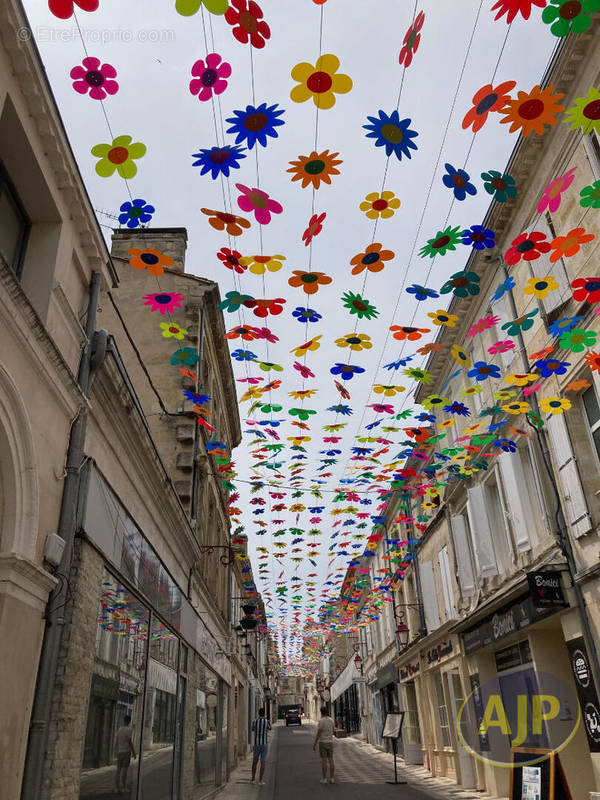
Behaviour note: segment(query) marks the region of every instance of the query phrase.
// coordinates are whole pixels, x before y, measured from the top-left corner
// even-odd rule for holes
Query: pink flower
[[[279,341],[279,337],[272,333],[269,328],[266,327],[262,328],[257,328],[254,330],[258,333],[258,338],[266,340],[271,343],[275,343]]]
[[[220,95],[227,87],[228,83],[225,79],[230,77],[232,72],[231,65],[223,61],[221,56],[215,52],[207,55],[205,60],[197,60],[192,67],[191,72],[193,78],[190,82],[189,87],[191,94],[197,96],[200,101],[207,101],[212,98],[213,94]]]
[[[256,220],[259,224],[268,224],[271,220],[271,213],[278,214],[282,213],[283,207],[278,202],[274,200],[265,192],[257,188],[250,189],[242,184],[235,184],[237,189],[241,192],[241,196],[237,200],[239,207],[246,212],[254,212]]]
[[[493,355],[501,353],[507,352],[515,348],[515,345],[513,341],[509,339],[510,340],[502,340],[496,342],[488,348],[488,352]]]
[[[473,324],[466,334],[466,338],[471,338],[480,333],[492,327],[500,322],[500,318],[496,316],[488,316],[479,319],[476,323]]]
[[[577,167],[573,167],[561,176],[550,182],[545,188],[537,207],[537,211],[540,215],[547,209],[551,212],[555,212],[559,207],[561,203],[561,194],[570,186],[574,179],[574,173]]]
[[[541,383],[537,383],[537,384],[526,386],[523,391],[523,395],[526,397],[532,394],[537,392],[542,388],[542,384]]]
[[[323,437],[323,442],[326,443],[336,443],[340,441],[341,441],[342,437],[330,436],[326,437]]]
[[[248,377],[246,378],[237,378],[238,382],[240,382],[252,384],[257,384],[265,379],[261,377]]]
[[[117,76],[117,72],[113,66],[109,64],[101,64],[100,60],[94,57],[85,57],[82,62],[82,66],[77,66],[73,67],[70,73],[70,77],[74,80],[73,86],[74,90],[81,94],[85,94],[89,92],[89,96],[93,99],[100,100],[104,100],[107,94],[114,95],[118,91],[119,85],[115,80],[110,80]]]
[[[297,361],[293,365],[297,371],[299,371],[303,378],[314,378],[316,377],[309,368]]]
[[[166,313],[171,313],[181,306],[185,298],[182,294],[163,292],[150,294],[143,297],[144,305],[149,305],[151,311],[159,311],[162,316]]]

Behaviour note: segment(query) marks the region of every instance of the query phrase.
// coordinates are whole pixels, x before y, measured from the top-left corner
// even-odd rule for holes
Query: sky
[[[514,80],[526,92],[540,81],[556,41],[535,8],[528,22],[518,17],[509,28],[504,17],[494,22],[493,0],[417,0],[329,0],[320,6],[309,0],[260,0],[271,34],[263,50],[236,42],[226,18],[201,11],[187,18],[176,13],[174,0],[103,0],[95,13],[77,12],[77,21],[56,19],[42,0],[26,0],[25,7],[83,177],[109,245],[113,216],[128,197],[128,186],[117,174],[105,179],[96,174],[91,148],[125,133],[148,146],[129,191],[157,208],[150,226],[188,228],[186,271],[218,281],[222,298],[233,289],[257,298],[286,298],[283,313],[261,320],[246,308],[242,314],[224,312],[226,329],[241,324],[268,326],[279,342],[232,340],[230,350],[249,349],[260,359],[282,365],[283,372],[262,372],[254,362],[232,362],[237,379],[253,376],[282,381],[282,386],[261,401],[282,404],[282,412],[253,413],[251,420],[285,420],[275,431],[287,449],[270,459],[283,462],[281,483],[290,486],[290,435],[308,433],[301,487],[308,492],[327,447],[341,450],[323,487],[323,500],[307,495],[295,501],[288,488],[284,500],[270,497],[266,489],[251,496],[249,482],[254,474],[275,482],[273,470],[252,471],[251,430],[245,422],[252,400],[240,404],[244,443],[234,452],[240,508],[259,590],[264,593],[284,661],[300,660],[303,627],[315,617],[323,592],[340,590],[322,583],[344,573],[349,557],[329,554],[332,500],[341,478],[346,477],[355,440],[378,415],[365,405],[383,400],[371,391],[374,384],[404,385],[407,391],[387,400],[397,411],[410,407],[411,379],[382,366],[416,350],[392,339],[388,326],[413,324],[433,330],[418,346],[437,335],[425,312],[445,308],[451,295],[441,295],[438,306],[417,302],[405,289],[415,282],[439,290],[448,276],[464,267],[471,249],[463,246],[439,259],[419,258],[418,250],[448,224],[464,228],[481,222],[490,201],[479,175],[489,169],[502,170],[517,139],[494,113],[477,135],[460,125],[474,95],[484,84]],[[213,179],[192,165],[199,150],[234,142],[226,121],[233,111],[265,102],[284,110],[277,137],[248,151],[228,180]],[[352,91],[337,95],[334,107],[317,111],[313,102],[293,103],[291,69],[300,62],[315,64],[320,52],[339,57],[339,72],[352,77]],[[399,119],[409,118],[418,148],[399,160],[366,136],[367,117],[393,113],[399,100]],[[74,91],[69,73],[87,54],[116,67],[119,91],[101,103]],[[227,88],[215,101],[201,102],[189,92],[192,64],[216,51],[232,66]],[[315,149],[340,154],[339,174],[315,192],[290,180],[289,162]],[[272,273],[235,275],[215,257],[221,247],[233,247],[245,255],[285,255],[282,270]],[[253,215],[238,209],[236,183],[263,189],[284,207],[267,225],[257,225]],[[375,241],[396,254],[382,272],[351,275],[350,259]],[[253,225],[235,240],[210,228],[201,207],[243,214]],[[367,193],[393,191],[402,204],[393,217],[373,223],[359,208]],[[468,171],[478,192],[459,203],[442,181],[446,163]],[[303,562],[292,562],[290,527],[321,528],[319,554],[309,561],[306,535],[300,549]],[[417,10],[425,13],[419,48],[407,70],[398,63],[402,42]],[[310,297],[287,283],[292,271],[310,268],[334,279]],[[359,320],[342,306],[341,295],[348,290],[360,294],[380,311],[376,319]],[[337,363],[361,365],[365,371],[345,383],[352,399],[341,400],[329,369]],[[334,340],[356,332],[371,336],[372,349],[356,353],[337,347]],[[313,212],[327,216],[310,249],[301,237]],[[291,425],[290,407],[315,409],[306,433]],[[323,424],[347,421],[338,444],[323,444]],[[301,324],[291,315],[294,308],[307,306],[323,316],[317,323]],[[297,359],[290,351],[319,334],[319,349]],[[257,547],[267,548],[269,573],[259,581]],[[319,514],[290,512],[293,502],[325,507]],[[289,397],[287,392],[314,388],[318,394],[303,402]],[[352,406],[352,416],[344,417],[325,409],[341,402]],[[305,362],[317,378],[304,380],[292,364]],[[277,542],[289,542],[281,560],[272,556]],[[301,601],[281,600],[299,586]],[[250,504],[254,497],[265,497],[266,506]],[[288,506],[281,512],[271,510],[276,501]],[[425,359],[417,355],[409,366],[421,366]],[[240,397],[250,384],[237,383]]]

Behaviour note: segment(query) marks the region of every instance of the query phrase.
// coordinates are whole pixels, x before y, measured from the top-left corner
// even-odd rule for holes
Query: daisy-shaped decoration
[[[229,269],[239,274],[243,274],[246,268],[241,262],[242,257],[240,251],[232,250],[230,248],[222,247],[219,252],[216,253],[218,259]]]
[[[401,386],[394,385],[390,385],[375,384],[373,387],[373,391],[377,394],[382,394],[386,397],[392,397],[399,393],[405,391],[405,387]]]
[[[224,298],[219,305],[219,310],[226,310],[231,313],[238,311],[242,305],[255,302],[253,296],[241,294],[235,290],[233,290],[226,293]]]
[[[475,395],[480,393],[484,390],[481,386],[477,385],[467,386],[460,392],[460,396],[464,396],[466,397]]]
[[[552,345],[535,352],[529,355],[528,357],[531,362],[533,362],[544,359],[553,352],[554,346]]]
[[[320,340],[322,337],[322,335],[317,335],[307,342],[302,345],[292,349],[290,352],[294,354],[298,358],[305,356],[309,352],[317,351],[320,347]]]
[[[315,65],[305,62],[297,64],[291,71],[291,77],[299,84],[290,91],[290,98],[297,103],[302,103],[312,98],[315,105],[318,109],[330,109],[336,103],[336,94],[346,94],[352,89],[352,80],[348,75],[338,72],[340,64],[339,60],[334,54],[325,54],[320,56]]]
[[[323,317],[319,313],[312,309],[302,307],[298,307],[292,312],[292,316],[296,319],[301,323],[315,323],[319,321]]]
[[[120,213],[118,219],[120,225],[126,224],[128,228],[132,229],[149,222],[155,212],[155,208],[144,200],[140,198],[136,198],[131,202],[127,201],[120,206]]]
[[[509,414],[513,415],[517,415],[527,413],[530,409],[529,403],[520,401],[516,401],[502,406],[502,411]]]
[[[569,391],[578,392],[582,391],[590,387],[591,385],[586,379],[580,379],[575,381],[570,382],[566,387],[565,385],[565,391]]]
[[[178,340],[184,339],[187,335],[188,331],[182,328],[178,325],[174,323],[160,323],[160,327],[162,330],[162,336],[166,338],[174,338]]]
[[[514,178],[506,173],[503,174],[495,170],[488,170],[488,172],[481,173],[481,176],[484,181],[484,187],[487,193],[493,196],[496,201],[502,203],[517,196],[517,190]]]
[[[300,400],[304,398],[308,398],[309,399],[317,393],[317,389],[306,389],[302,390],[291,391],[287,394],[294,399],[298,399]]]
[[[381,243],[372,243],[366,248],[364,252],[359,253],[350,260],[350,264],[354,267],[350,272],[354,275],[362,273],[365,269],[369,272],[375,273],[384,270],[385,262],[393,259],[395,255],[394,251],[382,249]]]
[[[554,375],[562,375],[566,374],[567,370],[571,366],[570,362],[562,361],[555,359],[549,359],[545,360],[539,360],[535,362],[535,368],[540,369],[540,376],[543,378],[548,378]]]
[[[550,244],[547,240],[545,234],[537,231],[533,231],[530,233],[524,232],[515,238],[512,242],[504,257],[505,261],[509,266],[513,266],[523,259],[526,261],[532,261],[538,259],[541,255],[549,252],[551,248]]]
[[[501,374],[500,367],[494,364],[490,364],[483,361],[475,361],[472,368],[468,373],[469,377],[474,378],[478,381],[483,381],[489,378],[500,378]]]
[[[231,76],[231,65],[223,61],[221,55],[214,53],[207,55],[205,60],[200,59],[193,64],[191,71],[192,79],[189,85],[189,89],[192,95],[197,96],[199,101],[209,101],[214,95],[219,95],[223,93],[227,87],[228,83],[227,79]]]
[[[505,330],[509,336],[517,336],[521,332],[529,330],[534,325],[534,319],[539,312],[538,307],[536,309],[502,325],[502,330]]]
[[[305,293],[310,295],[314,294],[318,291],[320,286],[328,285],[332,283],[332,278],[322,272],[316,272],[297,270],[293,270],[292,275],[288,280],[288,284],[295,288],[302,288]]]
[[[452,274],[439,291],[444,294],[451,293],[460,298],[464,298],[477,295],[480,291],[480,276],[474,272],[465,270]]]
[[[236,215],[204,208],[200,208],[201,212],[207,216],[209,224],[217,231],[221,231],[225,230],[229,235],[237,237],[243,233],[243,229],[247,229],[251,227],[251,223],[246,219]]]
[[[256,354],[249,350],[237,349],[231,352],[231,356],[234,360],[239,361],[253,361],[257,358]]]
[[[223,15],[227,11],[228,5],[227,0],[176,0],[175,7],[177,12],[183,16],[190,16],[196,14],[202,5],[206,8],[208,12],[217,15]]]
[[[460,201],[464,201],[467,195],[475,195],[477,191],[473,183],[471,183],[469,174],[463,169],[457,169],[452,165],[446,162],[445,166],[446,172],[442,179],[444,185],[452,190],[456,200]]]
[[[163,275],[165,267],[173,266],[174,260],[159,250],[152,248],[132,248],[127,251],[131,257],[129,263],[132,268],[138,270],[142,270],[146,269],[151,275],[156,276]]]
[[[385,190],[381,193],[373,192],[366,195],[365,200],[360,203],[360,210],[364,212],[369,219],[377,219],[380,217],[386,219],[392,217],[401,204],[401,202],[392,191]]]
[[[341,348],[348,348],[353,351],[360,351],[373,348],[370,336],[358,333],[352,333],[335,340],[336,345]]]
[[[600,91],[594,87],[591,87],[586,97],[576,98],[573,106],[566,111],[564,117],[564,121],[569,124],[572,130],[580,128],[585,136],[593,131],[600,134]]]
[[[467,367],[471,366],[471,359],[464,349],[457,344],[452,346],[451,351],[450,350],[452,356],[461,367]]]
[[[149,306],[151,311],[158,311],[162,316],[166,313],[173,313],[176,309],[181,307],[184,300],[184,296],[178,293],[161,292],[143,296],[144,304]]]
[[[262,9],[254,0],[231,0],[225,14],[225,20],[233,28],[232,32],[237,41],[243,44],[249,44],[258,49],[264,48],[266,40],[270,39],[270,30],[268,24],[264,21]]]
[[[493,441],[493,445],[500,448],[504,452],[511,453],[515,453],[517,450],[517,445],[512,440],[508,439],[501,438]]]
[[[550,26],[551,32],[558,37],[565,37],[571,32],[576,34],[581,33],[588,29],[592,21],[592,15],[600,9],[600,0],[550,0],[542,13],[542,21]]]
[[[561,336],[558,343],[560,348],[576,353],[580,352],[595,345],[597,340],[597,335],[595,331],[575,328],[564,332]]]
[[[368,117],[369,124],[362,127],[368,131],[367,138],[375,138],[375,147],[385,147],[385,152],[388,157],[395,154],[399,161],[403,155],[411,159],[411,150],[418,150],[417,145],[412,140],[418,136],[417,132],[409,128],[412,119],[408,118],[400,120],[398,111],[394,110],[389,116],[384,111],[379,110],[378,117]]]
[[[579,227],[571,230],[564,236],[557,236],[550,244],[552,251],[550,257],[550,262],[554,263],[561,258],[566,258],[571,257],[578,253],[582,245],[591,241],[595,238],[595,234],[587,233],[583,227]]]
[[[345,308],[349,310],[350,314],[355,314],[360,319],[364,318],[369,320],[379,316],[379,311],[366,298],[362,298],[360,295],[347,291],[342,296],[342,303]]]
[[[326,410],[340,414],[346,416],[352,415],[352,410],[348,405],[338,404],[327,408]]]
[[[411,65],[414,54],[418,49],[421,37],[420,33],[425,19],[425,15],[422,11],[415,17],[414,21],[407,31],[403,40],[403,44],[399,54],[399,64],[407,68]]]
[[[577,167],[573,167],[563,174],[549,183],[544,190],[537,207],[537,211],[540,215],[547,210],[553,213],[559,209],[561,203],[562,193],[570,186],[574,179],[574,174]]]
[[[558,101],[563,97],[564,93],[554,93],[554,86],[549,86],[543,89],[537,84],[530,93],[519,91],[516,99],[510,99],[502,112],[506,115],[501,119],[501,123],[510,124],[510,132],[520,131],[526,139],[533,130],[539,135],[543,135],[545,125],[552,126],[557,124],[557,114],[564,110],[564,106],[559,105]]]
[[[591,304],[600,303],[600,278],[578,278],[571,283],[571,287],[573,288],[573,298],[578,302],[586,302]]]
[[[90,12],[94,11],[98,8],[99,4],[98,0],[48,0],[48,7],[52,14],[61,19],[68,19],[74,14],[74,4],[83,11]]]
[[[409,368],[403,370],[403,374],[407,375],[408,377],[412,378],[418,382],[425,384],[431,383],[433,379],[431,373],[425,370],[416,368]]]
[[[242,325],[238,326],[235,326],[228,331],[224,337],[232,340],[240,338],[244,341],[252,341],[258,339],[259,336],[256,328],[246,325]]]
[[[314,214],[310,219],[307,227],[302,236],[302,240],[306,246],[310,245],[314,237],[318,235],[323,230],[323,223],[326,217],[326,211],[321,214]]]
[[[600,373],[600,353],[594,351],[590,351],[585,354],[584,358],[591,370]]]
[[[433,324],[437,326],[443,326],[451,328],[454,328],[459,318],[457,315],[451,314],[443,310],[438,310],[435,312],[428,312],[428,316],[432,321]]]
[[[232,125],[226,131],[236,135],[235,144],[243,143],[251,150],[257,143],[265,147],[267,146],[267,137],[278,138],[277,127],[282,126],[285,121],[279,118],[284,114],[284,109],[279,108],[277,103],[270,106],[265,102],[256,107],[248,104],[244,110],[234,110],[232,117],[227,118],[227,122]]]
[[[197,153],[193,154],[193,158],[197,159],[191,166],[201,167],[201,176],[210,173],[213,180],[216,180],[222,173],[225,177],[229,177],[231,169],[239,169],[241,159],[246,158],[243,148],[235,146],[215,147],[202,149]]]
[[[574,316],[557,320],[549,325],[547,330],[549,335],[559,337],[565,332],[577,327],[583,318],[583,316]]]
[[[100,59],[93,57],[85,57],[82,62],[82,66],[76,66],[71,69],[70,76],[73,80],[73,89],[80,94],[89,94],[90,98],[97,100],[104,100],[107,95],[113,95],[117,93],[119,85],[115,79],[118,73],[111,64],[101,64]]]
[[[599,180],[583,188],[580,192],[580,205],[583,207],[591,207],[595,209],[600,208],[600,180]]]
[[[504,377],[504,381],[509,385],[512,385],[522,387],[537,380],[539,376],[534,373],[517,373],[513,374],[509,374]]]
[[[265,327],[260,328],[255,329],[258,338],[268,341],[270,343],[277,343],[279,340],[279,338],[271,332],[269,328]]]
[[[185,347],[175,351],[169,360],[169,364],[173,366],[179,366],[182,364],[192,367],[200,361],[200,357],[196,349],[189,347]]]
[[[400,326],[392,325],[389,329],[393,334],[393,338],[399,341],[406,341],[404,340],[414,341],[419,340],[423,334],[430,332],[430,329],[421,329],[409,326]]]
[[[137,173],[137,166],[133,161],[142,157],[146,154],[146,145],[140,142],[132,143],[132,136],[122,135],[113,139],[112,144],[96,144],[91,150],[91,154],[100,159],[96,164],[95,169],[96,173],[102,177],[110,177],[116,171],[122,178],[129,179],[134,177]]]
[[[444,256],[447,252],[456,250],[456,245],[462,242],[462,234],[459,226],[454,227],[448,226],[442,231],[438,231],[432,239],[427,240],[427,244],[422,247],[419,253],[421,257],[428,256],[433,259],[438,254]]]
[[[496,355],[502,353],[508,352],[515,349],[515,345],[512,339],[498,341],[493,344],[488,348],[488,352],[492,355]]]
[[[456,416],[470,416],[471,413],[468,407],[464,404],[457,401],[455,401],[443,407],[443,411],[446,413],[452,414]]]
[[[500,318],[496,316],[487,316],[481,318],[469,328],[466,334],[466,338],[471,338],[496,325],[500,322]]]
[[[282,313],[283,307],[286,302],[285,298],[277,298],[271,299],[261,298],[259,299],[253,299],[244,303],[245,306],[253,309],[254,315],[261,318],[266,318],[269,314],[274,315],[278,315]]]
[[[301,374],[303,378],[307,379],[308,378],[314,378],[316,377],[309,368],[297,361],[293,365],[294,369],[296,369]]]
[[[424,301],[428,299],[435,299],[439,297],[439,293],[432,289],[418,285],[419,284],[413,284],[406,288],[406,292],[413,295],[417,301]]]
[[[540,398],[540,408],[542,412],[554,415],[559,415],[570,409],[572,406],[571,401],[567,398],[550,397],[546,398]]]
[[[463,129],[472,128],[474,134],[480,130],[487,120],[489,113],[501,111],[510,99],[509,93],[516,85],[516,81],[507,81],[494,88],[492,84],[488,84],[479,89],[472,99],[473,105],[471,109],[466,114],[462,122]]]
[[[273,199],[265,192],[257,188],[250,188],[242,184],[234,184],[241,193],[237,200],[238,205],[242,211],[249,212],[254,212],[255,218],[258,223],[262,225],[268,224],[271,220],[271,214],[278,214],[282,213],[283,209],[282,205]]]
[[[510,25],[519,13],[525,20],[529,19],[531,12],[533,6],[544,8],[547,0],[498,0],[491,10],[498,12],[495,17],[495,21],[506,15],[506,22]]]
[[[268,272],[278,272],[283,266],[282,262],[286,260],[284,255],[279,255],[265,256],[259,255],[252,255],[254,256],[242,257],[239,263],[244,267],[248,267],[249,272],[258,275],[262,275]]]
[[[293,174],[292,181],[296,181],[300,180],[303,189],[310,185],[315,189],[320,189],[321,182],[330,185],[332,176],[341,174],[336,167],[344,162],[340,159],[337,159],[339,152],[331,153],[327,149],[319,153],[313,150],[309,156],[298,156],[298,160],[289,162],[292,167],[286,171]]]
[[[523,292],[527,295],[534,295],[536,298],[541,300],[546,298],[549,292],[557,290],[560,286],[553,276],[547,276],[542,278],[534,277],[529,278]]]
[[[495,234],[493,230],[489,229],[482,225],[473,225],[468,229],[462,231],[462,244],[473,247],[476,250],[492,249],[495,245]]]
[[[365,369],[359,366],[340,363],[336,363],[330,370],[331,374],[342,377],[340,378],[345,381],[350,380],[356,375],[364,373]]]

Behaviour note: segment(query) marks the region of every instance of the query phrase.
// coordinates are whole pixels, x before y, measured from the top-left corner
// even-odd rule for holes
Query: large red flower
[[[425,14],[421,11],[416,17],[413,24],[409,28],[403,40],[403,45],[399,54],[399,63],[406,68],[410,66],[414,54],[418,49],[420,42],[420,32],[424,22]]]
[[[573,297],[576,302],[586,302],[592,304],[600,302],[600,278],[589,277],[591,278],[578,278],[571,283],[573,290]]]
[[[493,11],[498,10],[495,20],[506,14],[507,16],[506,23],[511,24],[519,12],[527,21],[531,13],[532,5],[543,9],[546,5],[546,0],[498,0],[491,10]]]
[[[474,133],[480,130],[486,121],[490,112],[498,112],[502,110],[510,99],[509,93],[516,85],[516,81],[507,81],[494,88],[492,84],[487,84],[479,89],[472,99],[473,105],[464,118],[462,124],[463,130],[472,127]]]
[[[513,266],[521,260],[530,261],[538,259],[542,254],[550,251],[551,247],[544,233],[534,231],[530,233],[524,232],[512,241],[512,245],[506,253],[504,259],[508,265]]]
[[[74,14],[74,4],[78,6],[81,10],[89,12],[95,11],[99,5],[99,0],[48,0],[48,5],[51,12],[57,17],[61,19],[68,19]]]
[[[242,254],[238,251],[223,247],[216,255],[222,262],[228,268],[241,275],[246,270],[246,266],[240,264],[240,259],[242,258]]]
[[[259,5],[253,0],[231,0],[231,4],[225,14],[225,19],[233,28],[233,35],[242,45],[250,42],[251,46],[261,49],[265,46],[265,40],[270,39],[270,30],[268,25],[263,19],[263,12]]]

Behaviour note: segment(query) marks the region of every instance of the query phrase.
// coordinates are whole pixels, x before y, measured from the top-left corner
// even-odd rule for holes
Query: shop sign
[[[596,753],[600,752],[600,705],[583,637],[578,637],[567,642],[567,647],[583,718],[590,751]]]
[[[90,692],[92,696],[108,700],[117,700],[119,695],[119,681],[102,676],[96,673],[92,673],[91,685]]]
[[[538,571],[536,572],[528,573],[527,577],[533,602],[536,607],[550,607],[555,606],[562,607],[566,604],[562,589],[561,582],[560,573],[551,571]]]
[[[417,662],[414,664],[409,663],[399,669],[400,679],[405,680],[409,679],[420,671],[420,664],[421,663]]]
[[[452,653],[453,647],[451,640],[450,642],[441,642],[438,646],[427,651],[426,655],[429,664],[438,663],[442,660],[442,658]]]
[[[367,677],[365,676],[355,676],[353,679],[353,683],[356,684],[366,684],[367,682]]]
[[[513,668],[524,664],[531,663],[532,659],[528,639],[496,651],[495,656],[496,668],[498,672]]]
[[[396,668],[391,664],[382,669],[377,673],[377,677],[376,686],[378,689],[383,687],[389,684],[397,681],[398,677],[398,673]]]

